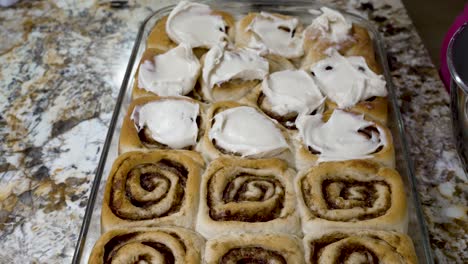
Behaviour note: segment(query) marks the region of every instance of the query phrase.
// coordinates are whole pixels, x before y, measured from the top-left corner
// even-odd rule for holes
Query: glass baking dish
[[[88,203],[72,263],[87,263],[89,256],[94,245],[101,234],[100,219],[101,207],[106,180],[114,160],[117,156],[118,150],[118,144],[122,122],[129,106],[134,78],[140,58],[145,50],[146,38],[157,21],[169,13],[175,5],[171,5],[162,8],[155,12],[143,21],[138,33],[118,97],[105,142],[97,171],[90,194]],[[392,82],[386,55],[384,44],[379,34],[367,20],[341,10],[347,19],[368,29],[374,44],[377,59],[382,67],[387,84],[389,103],[389,127],[392,132],[395,148],[397,169],[402,176],[406,187],[409,215],[409,228],[408,233],[414,243],[419,263],[434,263],[431,252],[428,235],[415,185],[417,184],[405,137],[402,120],[397,103],[395,89]],[[244,15],[251,11],[263,11],[280,13],[299,17],[304,24],[309,24],[314,16],[307,11],[311,9],[318,9],[323,6],[315,3],[295,1],[198,1],[209,5],[215,9],[227,11],[237,17]]]

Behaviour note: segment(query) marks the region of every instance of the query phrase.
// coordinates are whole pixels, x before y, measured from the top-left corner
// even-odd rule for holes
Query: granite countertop
[[[115,8],[105,1],[50,0],[46,1],[22,1],[13,8],[0,8],[0,133],[2,140],[0,147],[0,257],[0,263],[40,262],[67,263],[71,261],[95,172],[115,102],[140,22],[153,11],[173,1],[131,1],[127,7]],[[418,180],[418,187],[429,232],[434,256],[441,263],[468,263],[467,200],[468,192],[467,177],[463,171],[452,142],[449,99],[435,69],[400,0],[336,0],[323,2],[338,6],[368,18],[378,27],[387,44],[391,67]]]

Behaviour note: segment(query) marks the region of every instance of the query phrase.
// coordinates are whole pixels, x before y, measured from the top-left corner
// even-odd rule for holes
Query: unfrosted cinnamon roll
[[[89,258],[88,264],[99,264],[116,263],[120,264],[145,263],[160,263],[197,264],[201,262],[204,244],[204,239],[194,232],[183,228],[172,227],[170,228],[149,228],[119,229],[110,231],[102,235],[96,243]]]
[[[186,151],[162,150],[147,152],[128,152],[118,157],[114,163],[106,183],[101,214],[101,227],[104,232],[111,229],[145,226],[166,226],[171,225],[192,228],[198,202],[198,192],[201,171],[204,161],[198,153]]]
[[[257,234],[239,234],[237,235],[227,235],[212,239],[207,241],[205,251],[204,263],[209,264],[245,263],[272,263],[285,264],[290,263],[299,264],[304,263],[302,243],[296,238],[291,236],[276,234],[259,235]]]
[[[304,54],[302,34],[303,26],[297,18],[289,16],[274,13],[263,12],[259,13],[250,13],[239,21],[237,25],[236,36],[236,45],[240,47],[247,47],[258,50],[262,55],[273,54],[281,56],[289,59],[301,57]]]
[[[296,173],[283,161],[275,159],[254,159],[250,160],[235,158],[219,158],[211,163],[202,177],[199,208],[196,226],[196,230],[204,236],[209,238],[226,233],[239,233],[244,232],[261,233],[280,232],[299,235],[300,231],[299,219],[296,213],[294,188],[291,182]]]
[[[166,96],[176,96],[189,95],[196,97],[193,93],[194,88],[201,71],[201,66],[199,61],[193,53],[191,48],[184,43],[174,48],[164,52],[154,49],[147,49],[143,54],[137,71],[135,75],[135,79],[132,92],[132,98],[137,98],[151,95]]]
[[[401,178],[397,171],[386,167],[382,167],[375,163],[363,160],[355,160],[340,162],[325,162],[313,167],[308,171],[297,177],[295,181],[295,186],[298,199],[298,205],[301,216],[304,233],[315,233],[325,229],[382,229],[406,232],[407,226],[407,210],[405,189]]]
[[[119,153],[137,150],[148,149],[182,149],[193,150],[195,146],[203,134],[204,129],[203,118],[203,110],[204,106],[199,102],[185,97],[166,97],[148,96],[133,100],[123,121],[119,143]]]
[[[230,101],[214,103],[208,110],[205,118],[206,122],[205,134],[196,148],[210,161],[222,156],[235,156],[247,158],[278,158],[286,161],[293,166],[292,155],[290,148],[290,140],[287,131],[264,114],[259,109],[249,106]]]
[[[228,48],[226,43],[222,43],[211,48],[201,59],[203,65],[202,74],[200,80],[201,88],[201,92],[203,99],[209,102],[213,102],[227,100],[238,100],[253,90],[256,85],[260,83],[269,71],[268,61],[253,51],[248,49],[232,49]]]
[[[371,263],[414,264],[418,263],[413,244],[410,238],[406,235],[401,233],[390,231],[373,231],[369,230],[349,231],[341,230],[343,231],[323,230],[322,232],[309,234],[304,238],[304,246],[306,253],[306,263],[314,264],[355,263]]]
[[[394,148],[391,133],[388,128],[375,121],[370,121],[361,114],[336,109],[333,111],[329,111],[323,114],[319,114],[312,116],[300,116],[296,121],[299,132],[295,142],[296,144],[296,167],[300,170],[307,169],[319,163],[327,161],[337,161],[361,159],[368,159],[379,163],[385,166],[393,168],[395,165]]]

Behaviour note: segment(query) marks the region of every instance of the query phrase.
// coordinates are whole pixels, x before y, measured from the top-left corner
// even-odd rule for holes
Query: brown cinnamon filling
[[[373,181],[365,182],[359,181],[335,179],[337,180],[327,179],[322,182],[322,192],[323,198],[329,210],[360,208],[372,208],[379,197],[379,194],[376,188],[377,184],[383,186],[391,193],[391,187],[385,181]],[[302,182],[302,191],[306,205],[312,212],[318,215],[322,218],[330,220],[326,215],[323,215],[314,209],[315,207],[313,203],[314,199],[312,196],[311,187],[306,178]],[[372,219],[383,215],[388,211],[391,206],[390,198],[388,198],[388,203],[383,207],[373,211],[364,213],[357,216],[357,220],[363,220]],[[335,194],[337,190],[339,190],[339,195]],[[348,219],[340,219],[344,221]]]
[[[114,213],[123,219],[142,220],[167,216],[179,211],[183,203],[185,194],[185,188],[188,176],[188,170],[181,164],[171,160],[163,159],[156,163],[147,163],[138,165],[130,170],[124,179],[119,179],[115,178],[112,188],[109,206]],[[175,188],[172,205],[167,210],[152,213],[151,216],[146,217],[136,214],[126,213],[125,208],[122,208],[123,200],[128,200],[135,207],[141,208],[141,210],[146,210],[150,207],[160,202],[167,197],[167,191],[170,189],[171,181],[163,172],[171,174],[178,178],[178,183]],[[133,177],[137,177],[141,188],[146,191],[151,192],[160,186],[168,186],[164,194],[155,199],[148,201],[135,196],[132,192],[132,187],[128,180]],[[124,190],[124,195],[116,197],[116,193],[121,194]]]
[[[226,252],[223,256],[218,263],[221,264],[261,264],[278,263],[286,264],[287,262],[281,253],[260,247],[256,246],[252,246],[246,247],[233,248]]]
[[[285,191],[281,182],[272,176],[258,176],[254,175],[240,174],[231,176],[224,188],[222,195],[222,205],[217,204],[215,193],[220,192],[213,187],[214,176],[208,182],[208,193],[207,202],[210,209],[209,214],[212,219],[218,221],[231,221],[254,222],[266,222],[280,217],[283,207]],[[259,204],[255,211],[249,210],[240,210],[233,212],[228,210],[224,210],[223,205],[230,203],[237,203],[241,207],[243,202],[260,202],[269,201],[274,198],[273,204],[263,206]],[[255,188],[255,194],[253,194],[252,188]]]
[[[373,251],[361,244],[357,243],[350,243],[340,248],[340,254],[337,259],[336,263],[347,263],[351,256],[356,254],[360,255],[360,263],[378,264],[379,260],[377,256]],[[311,254],[310,255],[309,263],[317,263],[324,249],[329,245],[348,237],[348,235],[340,233],[336,233],[310,242],[309,246]]]
[[[257,103],[257,104],[262,110],[262,111],[270,117],[276,120],[282,125],[287,128],[290,129],[296,130],[297,129],[295,123],[296,117],[297,119],[298,113],[296,112],[292,112],[287,114],[283,116],[276,113],[271,110],[271,106],[267,103],[265,99],[265,96],[262,92],[258,98]]]
[[[159,142],[152,138],[152,135],[150,129],[149,129],[145,126],[138,132],[138,136],[140,140],[140,141],[143,145],[144,146],[149,149],[172,149],[167,145]],[[197,127],[199,128],[198,130],[197,141],[202,136],[202,132],[200,128],[201,126],[201,119],[200,115],[198,115],[196,121]],[[189,150],[193,150],[195,146],[188,146],[182,149]]]

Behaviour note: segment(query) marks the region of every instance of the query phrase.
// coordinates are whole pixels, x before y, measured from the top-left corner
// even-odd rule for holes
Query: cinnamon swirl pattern
[[[341,263],[371,263],[414,264],[418,263],[413,244],[410,238],[404,234],[391,231],[378,231],[362,230],[357,232],[343,231],[333,231],[307,235],[304,239],[304,245],[306,253],[306,262],[311,264],[328,263],[326,264]]]
[[[201,169],[203,162],[202,158],[196,153],[188,151],[178,151],[166,150],[164,151],[140,152],[129,152],[122,155],[115,161],[107,181],[103,202],[101,217],[102,229],[106,230],[124,227],[155,226],[163,226],[172,225],[193,228],[193,220],[196,212]]]
[[[304,263],[302,243],[296,238],[291,236],[276,234],[261,235],[243,234],[238,235],[228,235],[220,237],[207,241],[205,251],[204,263],[209,264],[246,263],[277,263],[281,264],[292,263],[299,264]]]
[[[186,229],[173,227],[171,228],[149,228],[123,229],[113,230],[106,233],[97,241],[91,253],[88,263],[93,264],[118,263],[120,264],[145,263],[169,263],[190,264],[201,263],[204,240],[194,232]]]
[[[130,105],[123,122],[119,142],[119,153],[123,153],[131,151],[147,149],[178,149],[193,150],[196,144],[202,136],[204,131],[203,118],[203,105],[198,101],[182,97],[168,97],[146,96],[146,97],[135,99]]]
[[[288,168],[287,164],[283,161],[275,159],[261,159],[247,160],[235,158],[219,158],[210,164],[202,179],[199,210],[197,219],[196,230],[206,237],[211,237],[225,233],[232,232],[236,233],[245,232],[281,232],[293,234],[300,234],[299,218],[296,214],[295,199],[292,180],[295,175],[294,171]]]
[[[376,163],[362,160],[335,162],[322,163],[296,178],[296,192],[298,196],[298,205],[302,220],[302,224],[304,233],[315,233],[325,229],[385,229],[406,232],[407,226],[407,213],[406,196],[403,183],[399,174],[395,170],[380,166]]]

